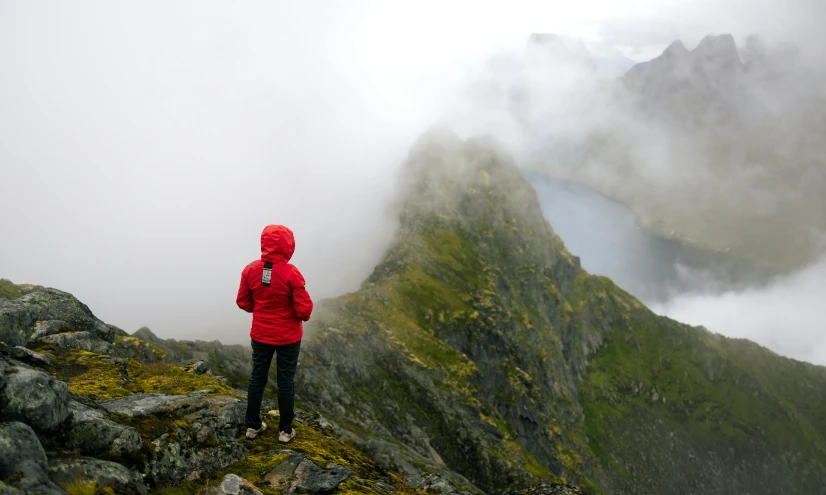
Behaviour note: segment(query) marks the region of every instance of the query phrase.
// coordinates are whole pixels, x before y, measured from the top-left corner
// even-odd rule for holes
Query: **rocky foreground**
[[[384,469],[337,438],[338,426],[316,413],[297,412],[297,439],[285,450],[272,430],[252,442],[244,438],[245,393],[229,385],[227,379],[213,374],[204,362],[174,363],[165,361],[167,351],[98,320],[88,308],[69,294],[54,289],[5,285],[0,313],[0,494],[84,495],[89,494],[150,494],[379,493],[388,494],[422,493],[467,494],[436,473],[421,473],[404,479]],[[573,486],[547,485],[534,488],[530,493],[584,494]],[[273,409],[275,404],[265,402],[265,409]]]

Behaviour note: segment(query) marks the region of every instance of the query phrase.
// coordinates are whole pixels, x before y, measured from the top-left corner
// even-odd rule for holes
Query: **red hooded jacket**
[[[291,344],[300,341],[303,336],[302,321],[309,321],[314,304],[305,288],[305,280],[297,268],[288,262],[294,253],[295,243],[292,231],[287,227],[280,225],[267,225],[261,235],[261,259],[253,262],[246,266],[242,273],[237,299],[238,307],[253,314],[250,336],[255,341],[266,344],[281,345]],[[264,273],[265,263],[272,263],[269,287],[264,284]]]

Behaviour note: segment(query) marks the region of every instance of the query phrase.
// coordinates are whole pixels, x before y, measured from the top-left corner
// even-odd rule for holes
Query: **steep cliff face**
[[[393,246],[358,293],[345,296],[322,308],[310,331],[300,376],[306,385],[300,399],[340,415],[343,422],[354,427],[361,435],[374,433],[384,439],[415,438],[414,452],[402,452],[395,467],[413,469],[420,463],[436,467],[448,466],[489,491],[556,477],[571,477],[587,482],[587,465],[576,452],[587,452],[575,379],[584,366],[583,336],[578,315],[573,314],[566,299],[573,294],[578,261],[567,253],[542,216],[534,192],[515,168],[484,142],[462,143],[449,134],[435,133],[420,142],[407,167],[408,198],[401,211],[402,224]],[[400,456],[389,445],[389,458]]]
[[[433,132],[413,148],[407,168],[408,195],[400,211],[401,225],[394,244],[359,291],[322,304],[312,323],[300,368],[300,400],[338,419],[355,443],[392,469],[407,471],[426,469],[448,471],[491,493],[561,477],[603,493],[690,493],[700,489],[708,493],[776,493],[779,486],[788,493],[813,493],[826,465],[823,449],[826,376],[823,369],[784,359],[754,345],[730,340],[656,316],[607,279],[585,273],[543,219],[535,195],[512,164],[485,141],[462,142],[447,133]]]

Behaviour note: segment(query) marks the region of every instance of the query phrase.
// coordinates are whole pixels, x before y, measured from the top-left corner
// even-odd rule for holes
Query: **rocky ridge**
[[[312,320],[299,372],[299,400],[334,420],[359,448],[390,469],[410,474],[424,467],[488,492],[535,486],[545,481],[571,482],[595,493],[815,493],[826,470],[826,423],[817,411],[826,406],[826,369],[783,358],[753,344],[716,335],[657,316],[609,280],[586,273],[544,220],[535,195],[513,163],[488,140],[461,141],[448,132],[434,131],[414,146],[405,169],[406,200],[400,207],[400,229],[385,258],[358,291],[320,305],[318,316]]]
[[[337,427],[319,415],[298,411],[297,424],[298,437],[286,450],[277,444],[277,434],[264,434],[253,442],[244,439],[245,394],[227,384],[229,379],[215,375],[203,361],[176,364],[167,360],[170,353],[155,345],[98,320],[89,309],[69,294],[55,289],[40,288],[0,300],[0,493],[60,495],[160,493],[164,494],[371,493],[418,493],[410,484],[381,468],[336,438]],[[163,342],[164,346],[174,349],[178,342]],[[266,410],[274,409],[272,401],[264,401]]]

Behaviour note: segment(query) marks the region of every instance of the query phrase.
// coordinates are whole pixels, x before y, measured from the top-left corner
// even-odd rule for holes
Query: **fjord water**
[[[607,198],[579,183],[555,178],[547,175],[529,172],[524,174],[536,191],[544,214],[571,253],[580,257],[582,266],[591,273],[610,277],[620,286],[647,304],[663,303],[676,296],[693,292],[718,293],[768,283],[773,273],[729,254],[716,252],[657,235],[641,226],[635,213],[622,203]]]

